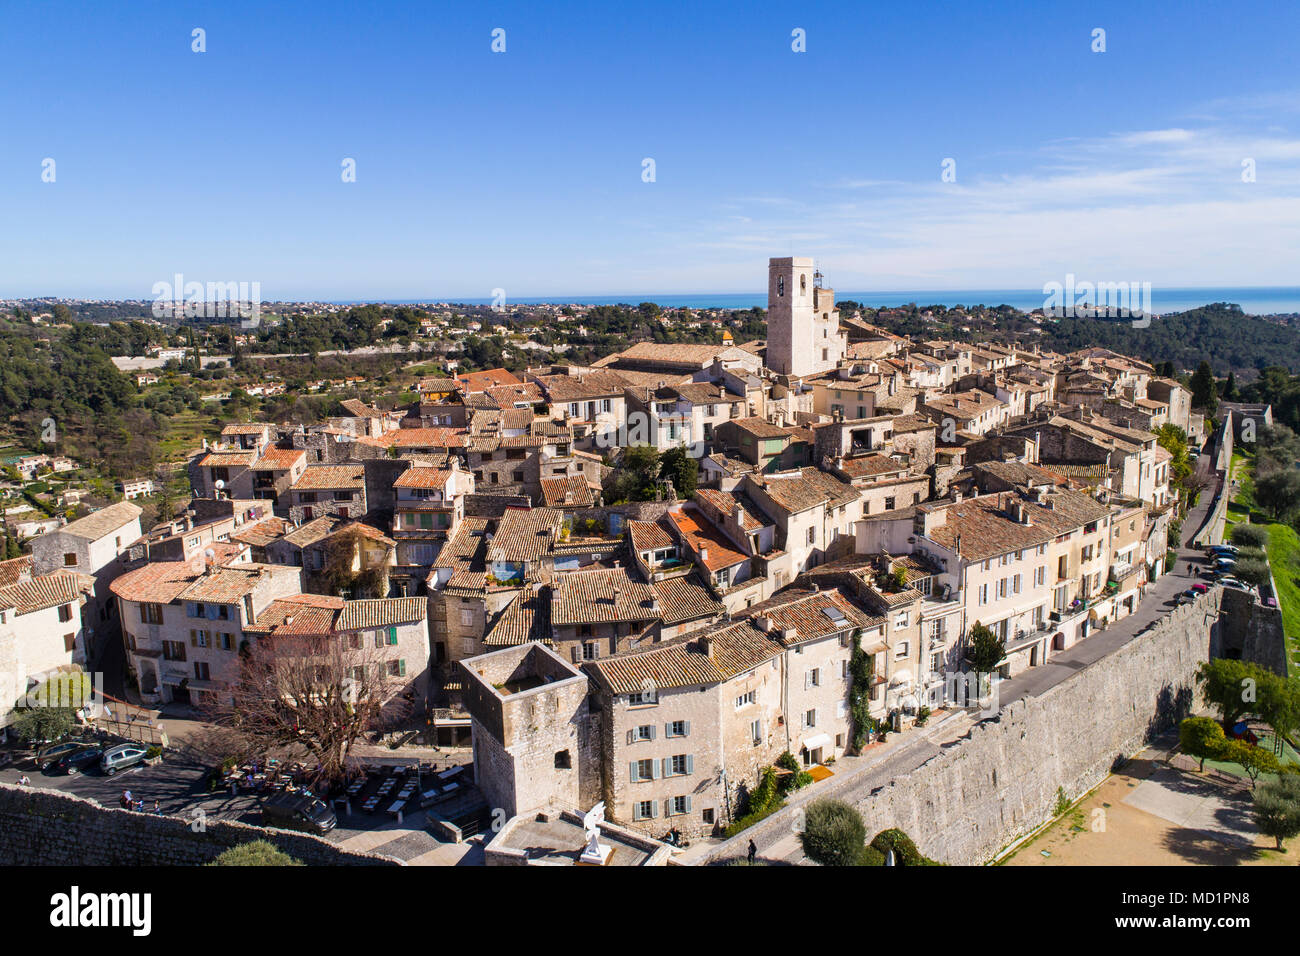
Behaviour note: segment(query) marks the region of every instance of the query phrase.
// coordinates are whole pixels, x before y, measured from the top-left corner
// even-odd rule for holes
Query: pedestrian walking
[[[747,861],[750,865],[754,864],[756,858],[757,848],[755,843],[751,837],[748,843]]]

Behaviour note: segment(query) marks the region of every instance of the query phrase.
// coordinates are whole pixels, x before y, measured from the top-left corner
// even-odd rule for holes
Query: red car
[[[1203,583],[1196,583],[1192,585],[1190,589],[1199,593],[1204,593],[1208,590],[1208,586]]]

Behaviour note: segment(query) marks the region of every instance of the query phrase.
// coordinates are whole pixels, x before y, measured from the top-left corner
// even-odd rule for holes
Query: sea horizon
[[[1300,291],[1299,287],[1188,287],[1151,290],[1151,312],[1158,315],[1186,311],[1218,302],[1234,303],[1249,315],[1300,314]],[[1042,291],[1029,289],[835,291],[836,301],[852,300],[874,308],[892,308],[914,303],[918,306],[1009,306],[1027,312],[1044,307],[1048,297]],[[635,305],[649,301],[662,307],[704,309],[746,309],[767,306],[765,293],[725,293],[625,294],[577,296],[505,296],[506,308],[527,305]],[[451,305],[492,305],[496,300],[491,297],[473,298],[440,297],[436,298],[382,299],[378,298],[300,300],[322,302],[333,305],[389,304],[394,305],[444,304]]]

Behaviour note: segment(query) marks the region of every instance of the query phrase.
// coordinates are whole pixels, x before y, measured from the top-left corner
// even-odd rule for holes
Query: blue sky
[[[1091,281],[1149,281],[1157,286],[1296,285],[1300,253],[1300,76],[1294,70],[1300,3],[1108,3],[651,3],[73,3],[7,1],[0,9],[0,297],[41,294],[147,298],[158,280],[260,281],[263,299],[485,298],[501,287],[508,296],[761,291],[769,255],[814,255],[832,286],[847,290],[1036,288],[1071,273]],[[491,30],[506,29],[506,53],[491,53]],[[956,183],[940,182],[943,159],[956,160]],[[792,52],[792,29],[806,30],[807,53]],[[356,159],[356,183],[341,182],[341,162]],[[193,28],[205,29],[207,52],[191,52]],[[1092,53],[1092,30],[1106,30],[1106,53]],[[1256,182],[1242,183],[1242,159],[1255,160]],[[41,182],[43,159],[55,159],[55,183]],[[655,159],[656,182],[642,182],[643,158]]]

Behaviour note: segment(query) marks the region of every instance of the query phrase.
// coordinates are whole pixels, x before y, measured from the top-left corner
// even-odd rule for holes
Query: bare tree
[[[209,718],[232,731],[246,744],[248,752],[268,751],[274,748],[299,748],[318,763],[320,776],[330,786],[346,778],[346,759],[363,734],[397,724],[410,713],[412,696],[405,677],[393,675],[382,648],[371,647],[360,635],[279,635],[253,640],[241,652],[240,674],[232,686],[230,699],[210,707]]]

